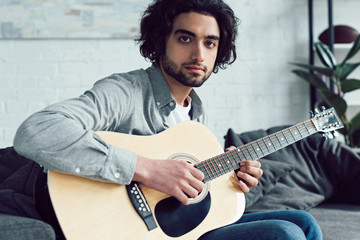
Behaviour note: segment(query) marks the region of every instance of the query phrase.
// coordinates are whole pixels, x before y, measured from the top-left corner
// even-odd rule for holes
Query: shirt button
[[[76,173],[80,173],[80,168],[77,167],[75,170]]]
[[[174,106],[174,102],[170,102],[170,105],[171,107]]]
[[[159,106],[160,106],[161,103],[160,102],[156,102],[156,105]]]
[[[116,179],[119,179],[120,177],[120,173],[116,172],[114,175]]]

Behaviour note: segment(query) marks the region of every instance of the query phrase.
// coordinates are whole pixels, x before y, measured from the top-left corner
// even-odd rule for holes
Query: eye
[[[214,48],[216,45],[217,44],[213,41],[207,41],[206,40],[205,45],[210,48]]]
[[[189,37],[185,36],[181,36],[180,38],[179,36],[179,41],[185,43],[187,43],[191,41],[191,39]]]

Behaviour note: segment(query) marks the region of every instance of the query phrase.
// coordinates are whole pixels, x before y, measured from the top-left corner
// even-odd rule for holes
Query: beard
[[[210,77],[211,73],[207,75],[206,75],[207,71],[207,67],[196,62],[190,62],[181,64],[180,68],[175,62],[174,62],[169,58],[167,54],[165,54],[162,63],[162,67],[165,72],[170,76],[177,80],[180,83],[186,86],[191,87],[199,87]],[[203,77],[202,77],[198,74],[194,73],[186,72],[183,70],[185,65],[195,65],[200,66],[204,68],[205,76]]]

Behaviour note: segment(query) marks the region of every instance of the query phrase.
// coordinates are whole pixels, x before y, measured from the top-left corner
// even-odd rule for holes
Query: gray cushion
[[[337,240],[341,239],[352,240],[359,240],[359,230],[360,209],[360,205],[343,204],[335,203],[322,203],[309,211],[315,218],[319,224],[323,232],[323,238],[327,240]]]
[[[275,186],[279,179],[289,174],[294,168],[289,164],[282,162],[260,159],[261,167],[263,171],[263,176],[259,180],[258,185],[252,188],[250,192],[246,194],[246,209],[255,203],[267,193],[272,190]]]
[[[2,214],[0,214],[0,239],[13,240],[50,240],[55,239],[55,234],[53,228],[48,224],[38,220],[23,217],[13,216]]]

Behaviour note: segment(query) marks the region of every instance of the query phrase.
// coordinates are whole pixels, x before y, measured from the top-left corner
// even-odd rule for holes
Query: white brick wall
[[[291,72],[290,62],[306,62],[308,53],[308,39],[307,0],[292,1],[286,0],[227,0],[241,19],[238,44],[238,59],[231,67],[212,76],[206,84],[198,90],[207,109],[208,125],[222,144],[228,127],[238,132],[284,124],[292,124],[308,118],[308,85],[294,76]],[[95,81],[116,72],[122,72],[140,68],[145,68],[150,65],[139,54],[138,47],[130,40],[0,40],[0,147],[10,146],[17,128],[26,117],[52,103],[77,96],[92,86]],[[360,19],[354,9],[360,9],[360,2],[353,0],[337,0],[334,8],[343,11],[334,13],[336,23],[347,23],[360,30]],[[320,32],[327,27],[327,9],[325,0],[317,0],[315,3],[316,19],[315,31]]]

